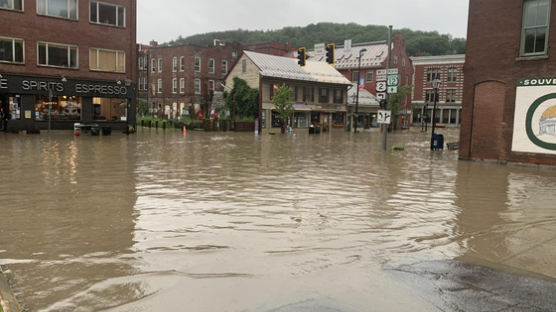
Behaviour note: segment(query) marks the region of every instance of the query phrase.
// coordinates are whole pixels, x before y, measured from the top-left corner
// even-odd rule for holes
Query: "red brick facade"
[[[556,45],[556,1],[552,0],[546,53],[536,56],[523,56],[521,49],[522,36],[523,6],[524,1],[485,0],[470,0],[469,19],[464,88],[462,125],[460,145],[460,158],[465,159],[492,159],[490,160],[556,165],[556,156],[545,154],[512,152],[512,141],[514,133],[514,119],[515,115],[517,80],[522,78],[541,77],[553,77],[556,70],[556,60],[553,49]]]
[[[269,42],[267,43],[259,43],[244,45],[244,50],[252,51],[254,52],[272,55],[279,56],[290,56],[298,50],[289,44],[290,43],[283,44],[275,42]]]

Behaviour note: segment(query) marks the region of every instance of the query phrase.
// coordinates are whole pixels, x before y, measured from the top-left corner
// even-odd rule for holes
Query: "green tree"
[[[235,77],[233,80],[233,89],[229,92],[224,92],[224,98],[227,109],[229,109],[232,114],[234,120],[240,120],[244,119],[253,120],[258,117],[258,103],[259,93],[258,89],[251,88],[245,80]]]
[[[282,134],[285,133],[285,129],[287,126],[288,118],[293,116],[294,112],[293,101],[292,102],[293,91],[288,85],[282,84],[273,96],[272,101],[275,107],[279,117],[282,121],[282,125],[281,130]]]
[[[139,99],[137,99],[137,113],[143,116],[147,114],[148,114],[148,105],[147,101]]]
[[[413,86],[409,85],[406,85],[398,88],[398,92],[393,94],[390,94],[389,101],[389,108],[393,117],[393,123],[394,131],[397,127],[400,108],[400,104],[402,101],[404,99],[410,95]]]

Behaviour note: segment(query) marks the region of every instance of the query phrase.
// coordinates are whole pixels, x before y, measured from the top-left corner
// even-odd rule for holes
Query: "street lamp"
[[[434,90],[434,103],[432,117],[432,124],[431,145],[431,150],[434,150],[435,129],[436,123],[436,110],[438,98],[438,93],[441,82],[440,79],[435,79],[432,81],[432,85]]]
[[[358,86],[357,90],[357,94],[355,112],[354,129],[354,133],[357,133],[358,115],[359,96],[360,88],[360,84],[361,78],[360,80],[361,74],[361,62],[362,54],[368,50],[366,49],[361,49],[359,52],[358,69],[358,73],[357,86]]]

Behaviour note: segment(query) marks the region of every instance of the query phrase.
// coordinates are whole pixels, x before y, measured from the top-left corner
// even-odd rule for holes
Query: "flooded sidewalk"
[[[9,267],[14,278],[15,293],[29,311],[155,311],[182,310],[185,305],[188,311],[457,311],[458,307],[474,308],[439,294],[436,290],[462,284],[478,295],[482,281],[469,282],[461,276],[482,276],[549,289],[556,279],[556,169],[459,161],[457,151],[429,152],[430,134],[414,131],[389,134],[389,144],[403,144],[404,151],[381,152],[380,134],[375,131],[354,135],[339,130],[315,136],[299,130],[293,135],[261,135],[234,133],[175,132],[140,129],[136,136],[76,137],[63,131],[35,136],[0,134],[0,264]],[[442,129],[447,142],[458,141],[458,130]],[[435,284],[439,276],[451,282],[450,286]],[[537,309],[550,312],[548,304]]]

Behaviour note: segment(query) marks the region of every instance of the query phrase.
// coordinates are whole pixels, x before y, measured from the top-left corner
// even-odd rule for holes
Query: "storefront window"
[[[318,112],[312,112],[311,115],[311,123],[314,124],[320,124],[320,113]]]
[[[343,125],[345,122],[345,113],[334,113],[332,117],[333,123],[333,124],[338,125]]]
[[[9,108],[8,108],[11,121],[12,120],[20,120],[21,118],[21,96],[19,95],[15,95],[13,96],[9,96],[8,99]]]
[[[36,96],[35,105],[36,121],[49,121],[49,108],[50,110],[50,120],[57,121],[77,121],[81,120],[81,113],[82,109],[81,98],[69,96],[53,96],[51,101],[49,101],[49,97],[44,95]]]
[[[93,98],[94,116],[94,121],[113,121],[111,122],[120,121],[125,121],[126,119],[127,99],[99,98]]]
[[[308,116],[307,118],[308,113],[302,112],[295,112],[294,117],[294,127],[297,128],[307,128],[308,126]]]
[[[273,110],[272,113],[272,127],[275,128],[280,128],[282,127],[283,121],[280,119],[279,114],[278,112]]]

